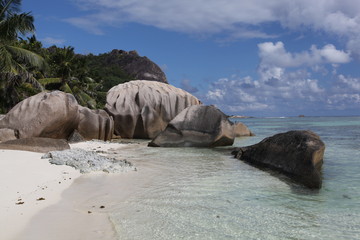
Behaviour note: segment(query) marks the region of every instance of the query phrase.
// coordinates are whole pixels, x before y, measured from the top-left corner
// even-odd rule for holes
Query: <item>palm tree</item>
[[[96,102],[97,92],[101,86],[101,85],[88,76],[89,72],[88,65],[86,58],[75,54],[74,48],[70,46],[61,48],[53,46],[49,48],[48,47],[46,57],[50,67],[50,77],[39,79],[39,81],[46,89],[51,90],[59,89],[70,94],[74,95],[80,105],[86,106],[93,109],[96,108],[97,103]]]
[[[0,0],[0,71],[0,110],[7,110],[19,101],[21,100],[21,94],[17,88],[22,87],[23,90],[29,87],[34,87],[35,89],[42,90],[42,86],[38,83],[29,70],[30,67],[34,68],[44,69],[46,65],[44,60],[42,57],[35,53],[20,47],[18,43],[18,39],[19,35],[23,35],[34,32],[35,28],[33,22],[34,20],[30,13],[19,13],[22,0]]]

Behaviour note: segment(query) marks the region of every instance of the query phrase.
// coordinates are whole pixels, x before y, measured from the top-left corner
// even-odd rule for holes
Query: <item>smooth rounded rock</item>
[[[266,138],[259,143],[251,146],[239,148],[233,151],[234,156],[239,159],[259,167],[266,167],[277,170],[284,173],[296,181],[310,188],[321,188],[322,182],[321,167],[322,167],[325,148],[325,145],[317,134],[310,131],[289,131],[289,132],[277,134],[271,137]]]
[[[58,91],[51,92],[42,92],[26,99],[19,103],[6,114],[5,117],[0,120],[0,128],[9,128],[18,130],[19,138],[44,137],[66,139],[73,131],[77,126],[79,121],[78,108],[79,105],[73,95]]]
[[[86,140],[98,139],[100,140],[107,141],[111,140],[114,130],[114,123],[112,118],[106,111],[102,110],[92,110],[85,107],[79,106],[79,123],[77,127],[78,133]]]
[[[255,136],[254,135],[246,125],[240,122],[235,122],[234,125],[234,131],[235,137],[251,136]]]
[[[16,138],[24,138],[39,137],[63,139],[69,139],[76,130],[85,140],[97,139],[106,141],[112,139],[114,128],[114,123],[112,118],[105,110],[93,110],[79,105],[73,95],[58,91],[51,92],[43,92],[28,98],[19,103],[4,116],[0,121],[0,141],[10,140]]]
[[[0,128],[0,142],[11,140],[17,139],[18,137],[18,131],[13,129],[7,128]]]
[[[107,100],[105,109],[114,119],[114,133],[124,138],[131,138],[150,139],[154,137],[166,128],[167,124],[174,118],[184,109],[190,106],[201,104],[199,100],[188,92],[164,83],[144,80],[137,80],[118,85],[110,89],[107,95]]]
[[[149,144],[149,146],[158,147],[211,147],[232,145],[234,141],[233,123],[229,121],[227,116],[214,106],[194,105],[185,109],[169,123],[165,130],[153,139]]]

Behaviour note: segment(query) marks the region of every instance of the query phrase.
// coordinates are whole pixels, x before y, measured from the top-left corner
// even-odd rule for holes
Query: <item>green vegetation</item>
[[[20,13],[21,0],[0,0],[0,113],[5,113],[21,100],[45,90],[59,90],[73,94],[79,103],[90,108],[103,108],[106,98],[106,93],[112,86],[132,80],[132,77],[123,72],[117,63],[109,64],[110,53],[101,54],[97,56],[92,54],[86,55],[76,54],[73,47],[59,47],[53,46],[49,48],[44,48],[41,42],[37,40],[35,36],[28,37],[25,39],[21,37],[34,33],[35,29],[33,16],[29,13]]]

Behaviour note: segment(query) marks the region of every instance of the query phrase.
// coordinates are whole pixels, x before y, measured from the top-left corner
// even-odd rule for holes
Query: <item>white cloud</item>
[[[222,1],[214,0],[169,0],[165,1],[155,0],[74,0],[81,10],[92,12],[87,16],[81,16],[67,20],[75,25],[97,34],[101,33],[101,25],[118,25],[124,22],[134,22],[169,30],[190,33],[214,33],[227,32],[231,38],[262,38],[273,37],[273,34],[268,34],[261,26],[265,23],[278,23],[285,27],[293,30],[302,29],[307,29],[335,35],[346,40],[348,49],[360,56],[359,42],[360,36],[360,3],[356,0],[344,0],[340,1],[332,0],[246,0],[226,0]],[[334,61],[332,54],[328,61]]]
[[[259,55],[261,59],[261,63],[263,64],[280,67],[298,67],[306,65],[307,66],[312,66],[316,64],[322,64],[326,63],[335,64],[347,63],[351,61],[350,54],[345,52],[341,50],[337,50],[334,45],[330,44],[324,46],[323,48],[319,49],[314,45],[312,45],[309,51],[305,51],[298,53],[293,53],[287,52],[285,48],[283,43],[280,41],[275,44],[271,42],[266,42],[258,44],[259,51]]]
[[[67,40],[56,38],[50,37],[46,37],[40,40],[45,43],[47,45],[61,45],[65,43],[66,41]]]
[[[354,109],[358,109],[358,111],[353,113],[357,113],[358,115],[360,100],[360,94],[353,94],[343,93],[341,94],[334,94],[328,97],[327,104],[328,102],[327,108],[331,109],[340,110]]]
[[[289,109],[292,111],[301,108],[306,105],[311,106],[313,102],[325,100],[324,96],[325,90],[319,86],[319,80],[307,78],[307,74],[302,71],[298,71],[296,72],[286,73],[279,79],[274,78],[265,80],[253,80],[249,77],[241,78],[236,77],[232,78],[223,78],[213,82],[205,97],[204,102],[208,104],[214,104],[216,105],[225,111],[233,113],[239,113],[239,111],[257,111],[257,112],[281,110]]]
[[[266,42],[258,44],[260,62],[258,68],[258,72],[262,80],[267,80],[272,78],[281,79],[285,73],[287,68],[310,67],[313,71],[322,72],[325,76],[328,72],[327,69],[321,65],[330,64],[333,68],[333,72],[336,73],[336,68],[341,64],[347,63],[351,61],[350,54],[341,50],[336,49],[335,45],[328,44],[321,48],[318,48],[314,45],[311,46],[309,50],[297,53],[292,53],[287,51],[283,43],[279,41],[275,43],[271,42]],[[307,78],[303,76],[302,78]]]
[[[360,78],[346,77],[343,75],[339,75],[338,78],[339,79],[337,83],[338,83],[337,90],[337,91],[341,90],[352,91],[356,92],[360,92]]]

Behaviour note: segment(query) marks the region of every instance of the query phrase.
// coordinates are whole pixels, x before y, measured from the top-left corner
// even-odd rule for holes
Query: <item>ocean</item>
[[[148,180],[141,184],[134,183],[134,193],[123,201],[115,203],[109,214],[116,231],[118,239],[270,239],[360,239],[360,117],[295,117],[293,118],[264,118],[232,119],[245,123],[257,136],[237,138],[233,147],[245,146],[257,143],[266,137],[290,130],[310,130],[318,134],[326,145],[323,168],[323,187],[319,190],[310,190],[294,183],[285,177],[276,173],[258,169],[232,157],[229,148],[206,149],[202,148],[146,148],[146,142],[139,142],[139,146],[129,147],[118,152],[139,167],[138,172],[147,171]]]

